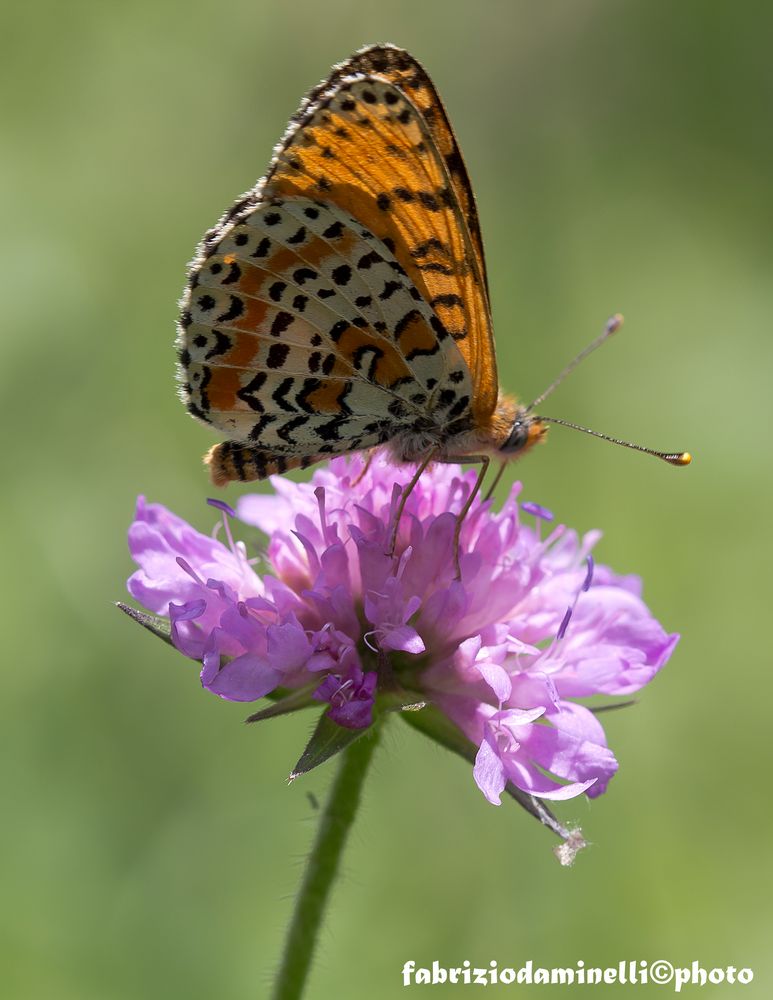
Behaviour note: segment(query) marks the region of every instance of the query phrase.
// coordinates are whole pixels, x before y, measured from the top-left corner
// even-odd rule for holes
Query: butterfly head
[[[511,397],[500,394],[497,407],[493,415],[489,433],[492,446],[491,452],[498,458],[505,460],[518,457],[544,438],[547,432],[547,428],[540,418],[531,413],[527,408],[519,404]]]
[[[511,426],[508,435],[498,448],[499,453],[507,457],[514,456],[525,451],[543,439],[547,432],[547,428],[539,418],[528,413],[522,408],[518,408]]]

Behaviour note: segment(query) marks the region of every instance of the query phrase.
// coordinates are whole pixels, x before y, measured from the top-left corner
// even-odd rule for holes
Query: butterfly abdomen
[[[212,482],[217,486],[223,486],[232,481],[248,482],[264,479],[273,474],[281,474],[292,469],[304,469],[325,457],[324,455],[312,456],[291,456],[274,453],[258,448],[231,441],[226,441],[211,448],[204,458],[205,463],[209,466]]]

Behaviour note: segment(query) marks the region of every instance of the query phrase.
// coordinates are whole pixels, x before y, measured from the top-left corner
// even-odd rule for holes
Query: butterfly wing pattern
[[[179,379],[182,397],[192,415],[229,436],[207,454],[213,482],[246,481],[310,464],[329,455],[389,443],[398,458],[413,460],[490,421],[497,405],[498,388],[484,260],[475,204],[466,169],[442,104],[426,72],[407,52],[390,46],[372,46],[352,56],[307,96],[276,150],[268,174],[244,195],[205,236],[190,269],[178,330]]]

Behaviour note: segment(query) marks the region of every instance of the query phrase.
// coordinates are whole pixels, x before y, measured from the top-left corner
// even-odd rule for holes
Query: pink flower
[[[427,470],[406,500],[393,556],[386,554],[402,484],[413,472],[377,456],[365,470],[361,458],[340,458],[317,470],[309,484],[274,477],[272,495],[252,494],[238,500],[238,519],[268,535],[267,573],[258,575],[243,543],[232,540],[228,509],[222,503],[224,541],[200,534],[163,507],[139,501],[128,542],[139,569],[129,580],[129,592],[150,611],[169,619],[172,641],[186,655],[201,662],[202,685],[224,698],[245,702],[292,691],[294,708],[323,699],[331,721],[349,729],[363,728],[394,703],[395,690],[435,706],[476,749],[473,776],[486,798],[495,804],[508,783],[528,795],[552,799],[601,794],[618,767],[596,715],[577,700],[596,695],[627,696],[643,687],[667,661],[679,637],[666,633],[641,600],[639,581],[594,565],[590,553],[600,537],[596,531],[581,538],[563,525],[552,526],[553,514],[538,505],[518,502],[519,484],[498,513],[489,502],[475,502],[461,529],[460,580],[455,579],[453,540],[457,514],[475,481],[476,472],[443,465]]]

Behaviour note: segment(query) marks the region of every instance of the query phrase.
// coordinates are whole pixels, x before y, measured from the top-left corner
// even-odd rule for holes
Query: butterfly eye
[[[509,435],[505,442],[501,445],[499,450],[506,453],[516,452],[524,448],[529,439],[529,425],[528,421],[519,419],[514,421],[513,426]]]

